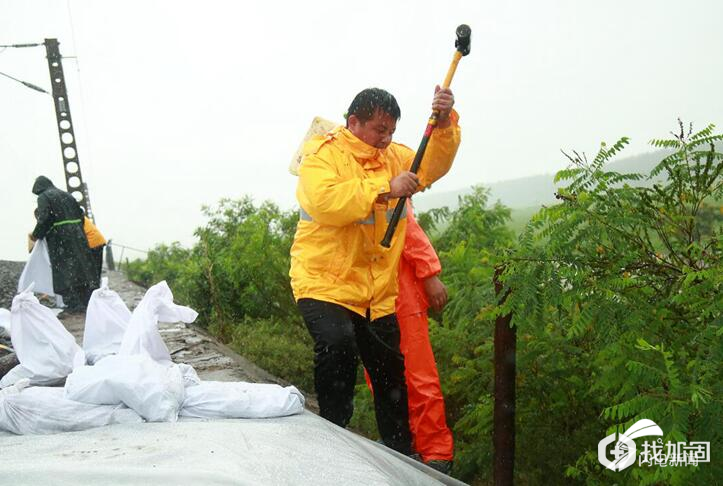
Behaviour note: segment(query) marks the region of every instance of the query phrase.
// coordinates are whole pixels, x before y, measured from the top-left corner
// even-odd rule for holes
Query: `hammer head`
[[[456,49],[464,56],[468,55],[470,51],[471,47],[471,29],[467,24],[462,24],[457,27],[456,32],[457,40],[456,38],[455,45]]]

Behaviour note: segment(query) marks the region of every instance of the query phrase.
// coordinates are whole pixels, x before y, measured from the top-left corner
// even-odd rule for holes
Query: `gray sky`
[[[432,189],[436,192],[558,170],[565,166],[560,147],[594,152],[600,142],[631,136],[630,155],[646,151],[649,139],[664,136],[674,127],[678,116],[700,128],[711,122],[723,128],[723,69],[721,61],[723,2],[715,1],[452,1],[381,1],[353,2],[301,1],[61,0],[0,0],[0,44],[40,42],[47,37],[57,37],[64,56],[78,56],[63,61],[81,166],[101,232],[121,244],[141,248],[175,240],[190,245],[194,228],[203,222],[199,206],[249,193],[257,200],[272,199],[285,209],[295,206],[295,179],[287,171],[289,161],[315,114],[339,122],[352,97],[363,88],[376,85],[394,93],[403,111],[395,139],[416,149],[425,125],[435,84],[442,82],[453,53],[454,29],[462,22],[473,28],[472,53],[461,62],[452,86],[461,118],[463,141],[452,172]],[[64,189],[59,145],[51,97],[0,77],[0,259],[25,259],[26,233],[32,229],[35,198],[30,191],[34,177],[43,173]],[[0,71],[50,89],[44,47],[0,51]]]

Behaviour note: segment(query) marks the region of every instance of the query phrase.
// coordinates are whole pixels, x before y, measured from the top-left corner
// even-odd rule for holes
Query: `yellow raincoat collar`
[[[368,170],[375,169],[384,165],[380,160],[380,156],[383,151],[364,142],[353,134],[350,130],[341,126],[337,133],[337,137],[344,145],[362,167]]]

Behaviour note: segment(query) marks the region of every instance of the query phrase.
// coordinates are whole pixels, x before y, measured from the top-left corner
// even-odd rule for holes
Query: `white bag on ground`
[[[72,336],[49,308],[43,306],[33,294],[33,285],[13,298],[11,310],[11,339],[19,364],[8,372],[0,381],[0,389],[8,386],[23,378],[29,378],[32,385],[50,385],[59,383],[76,367],[85,364],[85,355]]]
[[[164,280],[149,289],[133,313],[120,347],[119,354],[126,355],[146,354],[155,360],[161,362],[171,362],[170,353],[158,331],[158,322],[177,322],[192,323],[199,314],[191,308],[174,304],[172,292]]]
[[[30,434],[47,434],[72,431],[78,431],[118,423],[139,423],[143,421],[137,413],[121,405],[92,405],[63,398],[63,388],[55,387],[29,387],[17,393],[0,397],[0,429],[21,435]]]
[[[21,274],[18,284],[17,292],[19,293],[34,283],[34,292],[46,294],[53,297],[55,294],[53,286],[52,269],[46,239],[41,239],[36,241],[28,260]]]
[[[301,393],[293,386],[282,387],[276,384],[261,384],[242,382],[231,382],[203,381],[199,385],[188,387],[181,411],[182,416],[206,418],[265,418],[285,416],[302,413],[305,399]]]
[[[81,402],[100,405],[115,405],[123,403],[149,422],[175,422],[184,399],[184,380],[183,373],[177,364],[170,365],[158,363],[146,355],[112,355],[102,359],[93,366],[80,366],[68,376],[65,386],[65,398]]]
[[[93,291],[87,308],[83,341],[83,348],[86,354],[87,362],[93,364],[105,356],[118,353],[126,330],[131,318],[131,313],[119,295],[108,287],[108,279],[104,276],[100,288]]]

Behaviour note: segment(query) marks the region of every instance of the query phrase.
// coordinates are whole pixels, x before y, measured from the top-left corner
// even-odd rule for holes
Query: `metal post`
[[[59,49],[59,43],[57,39],[45,39],[44,43],[46,50],[54,102],[61,146],[62,155],[67,191],[72,194],[84,209],[87,217],[94,221],[95,219],[91,208],[87,185],[83,182],[78,156],[75,137],[62,65],[62,59]]]
[[[106,263],[106,265],[109,271],[115,271],[115,264],[113,256],[112,247],[112,241],[110,238],[107,242],[105,249]]]
[[[515,442],[515,393],[516,371],[516,327],[510,326],[512,315],[508,314],[503,316],[498,316],[495,323],[494,348],[494,414],[493,443],[494,453],[493,476],[495,486],[510,486],[514,484],[513,476],[514,472]],[[509,294],[509,289],[503,293],[503,284],[498,280],[505,267],[496,267],[493,279],[496,294],[499,304],[503,304]]]

